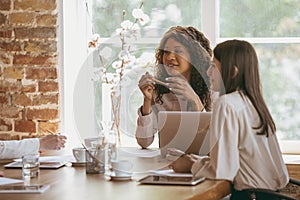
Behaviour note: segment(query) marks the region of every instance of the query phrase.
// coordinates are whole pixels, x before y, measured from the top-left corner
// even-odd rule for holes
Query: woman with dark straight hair
[[[213,52],[213,59],[211,67],[207,71],[211,84],[211,89],[219,92],[220,96],[213,104],[213,112],[210,127],[210,140],[211,150],[209,156],[197,159],[190,155],[182,156],[170,165],[176,172],[191,172],[196,176],[204,176],[211,179],[221,179],[230,181],[232,184],[231,200],[242,199],[250,199],[249,194],[249,189],[257,188],[275,191],[286,186],[289,180],[288,173],[282,155],[275,132],[276,126],[263,98],[259,73],[258,59],[255,50],[251,44],[245,41],[237,40],[231,40],[220,43],[216,46]],[[270,198],[261,193],[256,198],[265,200]]]

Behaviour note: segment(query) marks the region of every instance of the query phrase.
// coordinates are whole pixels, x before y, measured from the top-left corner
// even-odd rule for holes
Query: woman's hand
[[[140,89],[144,96],[144,99],[147,100],[151,101],[153,97],[153,92],[155,87],[154,86],[153,76],[151,75],[147,72],[141,77],[141,78],[138,85]]]
[[[192,166],[196,161],[197,160],[190,155],[186,155],[182,156],[177,159],[171,164],[168,166],[174,170],[174,172],[181,173],[190,173],[191,171]]]
[[[47,135],[40,138],[39,137],[40,143],[40,150],[59,150],[64,147],[67,138],[65,137],[67,136],[59,135]]]
[[[185,99],[191,103],[193,110],[202,111],[204,107],[199,97],[195,92],[187,80],[182,77],[178,77],[169,77],[165,80],[168,81],[168,86],[170,90],[180,98],[181,98]]]
[[[142,108],[142,113],[143,115],[147,115],[151,113],[151,102],[153,98],[154,88],[155,90],[153,76],[146,72],[141,78],[138,85],[140,89],[143,94],[144,98],[144,100]]]

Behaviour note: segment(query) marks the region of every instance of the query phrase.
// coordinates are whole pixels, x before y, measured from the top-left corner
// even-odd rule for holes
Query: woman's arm
[[[62,135],[47,135],[40,138],[34,138],[19,140],[4,141],[0,141],[0,159],[6,159],[19,158],[26,154],[39,153],[39,150],[58,150],[64,147],[64,145],[66,141],[66,137]]]
[[[0,141],[0,159],[6,159],[19,158],[26,154],[37,153],[38,153],[40,145],[39,143],[39,139],[37,138],[33,138],[29,139],[18,140],[4,141]]]
[[[155,113],[151,112],[147,115],[143,115],[141,109],[143,108],[139,108],[138,111],[137,127],[136,132],[136,138],[137,142],[142,148],[146,148],[152,144],[154,139],[154,135],[157,131],[157,125]]]

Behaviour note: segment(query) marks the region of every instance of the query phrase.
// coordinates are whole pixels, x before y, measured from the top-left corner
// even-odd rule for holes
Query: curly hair
[[[191,71],[191,75],[190,84],[193,89],[199,97],[206,110],[209,111],[211,110],[211,101],[209,88],[210,88],[209,78],[206,72],[209,68],[212,55],[212,51],[209,40],[205,37],[203,33],[193,27],[187,27],[178,26],[174,27],[171,27],[164,35],[160,42],[159,46],[156,50],[156,62],[157,68],[156,75],[159,80],[165,80],[165,78],[169,76],[165,70],[163,63],[164,48],[166,43],[168,39],[172,38],[179,42],[185,46],[189,53],[191,58],[190,62],[192,67]],[[155,85],[155,92],[157,93],[157,97],[154,101],[157,103],[163,104],[162,98],[163,94],[171,92],[169,89],[161,85]]]

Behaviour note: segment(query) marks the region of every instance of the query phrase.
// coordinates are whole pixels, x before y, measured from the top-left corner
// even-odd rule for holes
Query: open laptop
[[[168,148],[176,148],[183,151],[187,153],[191,153],[199,155],[207,155],[209,152],[209,138],[208,129],[210,124],[211,116],[211,112],[194,112],[172,111],[162,111],[158,113],[159,146],[161,151],[161,155],[164,157],[166,156]]]

